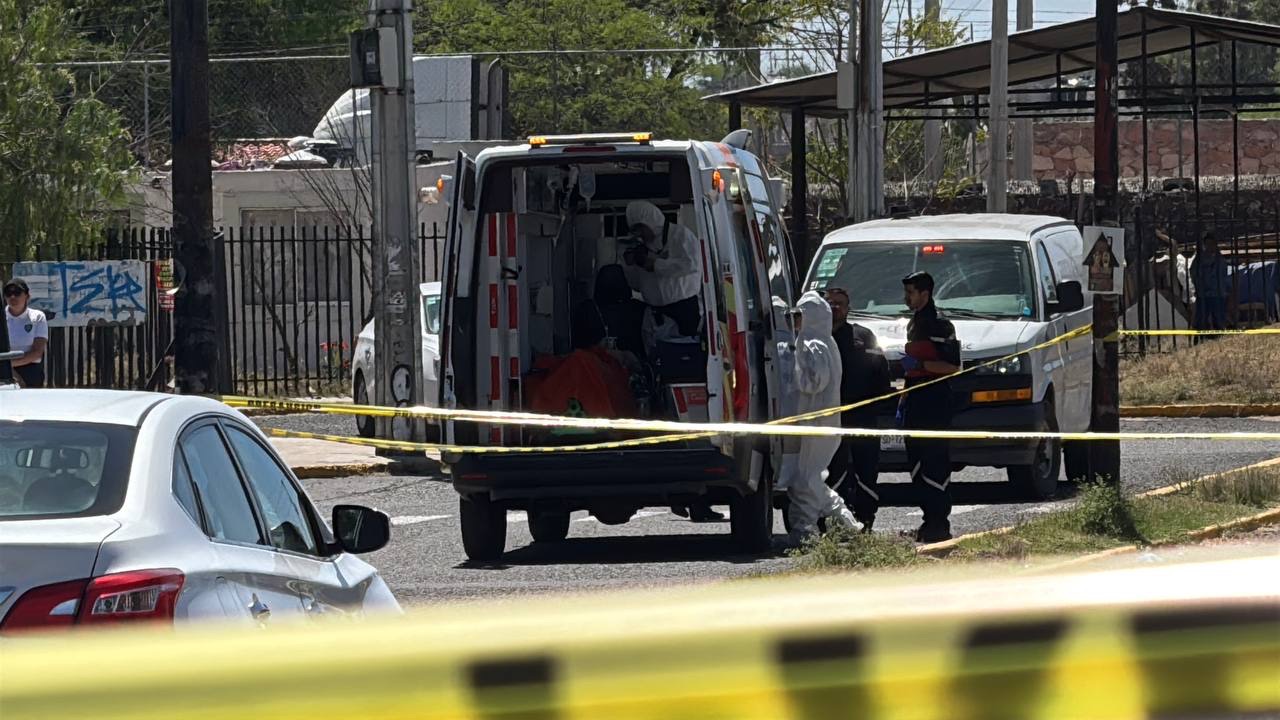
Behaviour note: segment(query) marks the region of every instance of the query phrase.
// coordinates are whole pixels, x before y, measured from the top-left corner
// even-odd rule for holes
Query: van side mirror
[[[1049,315],[1075,312],[1084,308],[1084,299],[1081,284],[1076,281],[1061,282],[1056,286],[1057,302],[1051,302],[1047,304],[1047,311]]]
[[[333,529],[338,544],[346,553],[359,554],[372,552],[382,548],[388,543],[390,530],[389,518],[385,513],[362,506],[350,505],[336,505],[332,511]]]

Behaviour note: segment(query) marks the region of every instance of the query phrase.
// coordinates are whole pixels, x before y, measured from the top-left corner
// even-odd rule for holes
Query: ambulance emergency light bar
[[[527,143],[532,147],[571,145],[597,145],[623,143],[637,143],[647,145],[652,141],[652,132],[637,132],[635,133],[609,133],[595,134],[530,136]]]

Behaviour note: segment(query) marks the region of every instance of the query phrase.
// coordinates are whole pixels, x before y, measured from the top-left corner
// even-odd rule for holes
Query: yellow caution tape
[[[488,453],[511,452],[573,452],[610,450],[711,438],[722,433],[719,427],[755,428],[785,426],[839,414],[897,398],[906,394],[1001,362],[1025,353],[1049,347],[1088,334],[1093,326],[1087,325],[1026,349],[968,367],[955,373],[876,397],[841,406],[774,420],[760,425],[737,423],[722,424],[688,423],[634,419],[582,418],[507,411],[486,411],[422,406],[398,408],[303,401],[261,399],[241,396],[217,396],[216,399],[232,407],[286,410],[332,414],[419,419],[444,419],[491,424],[632,431],[668,431],[688,434],[628,439],[581,445],[568,445],[551,448],[479,448]],[[386,449],[423,450],[437,450],[445,452],[473,452],[451,446],[410,443],[411,449],[399,441],[394,445],[367,445]],[[884,435],[904,435],[902,431],[882,431]],[[827,435],[833,433],[808,433],[812,435]]]
[[[718,435],[795,436],[802,437],[897,437],[958,440],[1032,440],[1055,439],[1073,441],[1184,441],[1191,440],[1214,441],[1280,441],[1280,432],[1074,432],[918,430],[800,426],[796,427],[743,424],[691,424],[662,422],[661,424],[715,428],[712,432],[669,436],[659,436],[616,441],[559,446],[468,446],[437,443],[424,443],[322,434],[271,428],[263,431],[275,437],[318,440],[399,451],[468,454],[525,454],[606,451],[629,447],[666,444],[679,439],[694,439]],[[635,429],[661,430],[665,428],[652,427]],[[566,424],[559,427],[574,427]]]
[[[1204,330],[1182,329],[1156,330],[1122,330],[1117,333],[1122,337],[1137,337],[1141,336],[1150,337],[1199,336],[1263,335],[1280,335],[1280,327],[1268,327],[1266,328],[1223,330]],[[1107,339],[1114,339],[1110,335]]]
[[[1081,574],[1001,577],[985,567],[982,579],[950,580],[921,575],[911,584],[859,576],[754,580],[701,588],[434,608],[403,618],[299,626],[279,610],[272,629],[188,628],[181,631],[103,631],[7,641],[0,657],[0,704],[5,720],[72,718],[151,720],[262,717],[277,720],[312,720],[317,717],[435,720],[622,720],[695,719],[774,720],[863,717],[879,720],[942,720],[978,718],[1114,718],[1251,716],[1280,710],[1280,602],[1273,581],[1280,569],[1274,556]]]

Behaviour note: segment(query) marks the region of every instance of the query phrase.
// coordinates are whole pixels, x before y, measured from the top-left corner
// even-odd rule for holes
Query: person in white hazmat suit
[[[829,305],[820,294],[811,291],[802,295],[798,306],[801,316],[794,346],[795,413],[799,414],[839,407],[842,370],[841,358],[832,334],[832,313]],[[834,435],[826,437],[804,437],[801,441],[798,461],[789,483],[788,489],[791,530],[788,536],[788,545],[798,545],[816,533],[819,518],[826,518],[828,524],[857,529],[858,524],[838,494],[826,484],[827,469],[840,445],[840,438]],[[840,427],[839,413],[805,423],[810,425]]]
[[[633,201],[627,205],[626,218],[629,230],[641,242],[625,254],[625,270],[629,284],[639,291],[645,303],[650,306],[655,324],[670,326],[670,331],[658,335],[692,337],[698,335],[701,314],[698,298],[701,283],[697,236],[683,226],[670,222],[656,205],[647,201]]]

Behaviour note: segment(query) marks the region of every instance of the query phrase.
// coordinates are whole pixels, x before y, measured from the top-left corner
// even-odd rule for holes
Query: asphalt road
[[[501,565],[479,566],[466,562],[459,537],[457,495],[442,478],[384,474],[306,481],[307,490],[325,512],[336,503],[351,502],[378,507],[392,516],[393,536],[388,548],[369,556],[404,603],[417,604],[471,598],[497,598],[525,594],[705,582],[786,568],[792,561],[784,557],[748,557],[735,554],[728,538],[728,523],[697,525],[659,508],[647,509],[625,526],[606,526],[581,513],[575,514],[568,541],[555,545],[533,545],[523,512],[509,514],[508,551]],[[1280,444],[1260,442],[1125,442],[1122,447],[1122,478],[1127,490],[1136,492],[1211,473],[1248,465],[1280,455]],[[1061,483],[1057,501],[1028,503],[1006,498],[1003,470],[970,469],[954,475],[953,533],[960,534],[1005,526],[1069,503],[1073,487]],[[1123,431],[1280,431],[1280,419],[1142,420],[1123,421]],[[336,434],[353,434],[350,418],[307,415],[259,418],[261,425]],[[920,522],[920,510],[907,506],[882,508],[876,527],[877,533],[913,530]],[[899,484],[885,493],[887,502],[910,502],[906,475],[883,476],[882,482]],[[776,516],[776,532],[783,533],[780,514]]]

